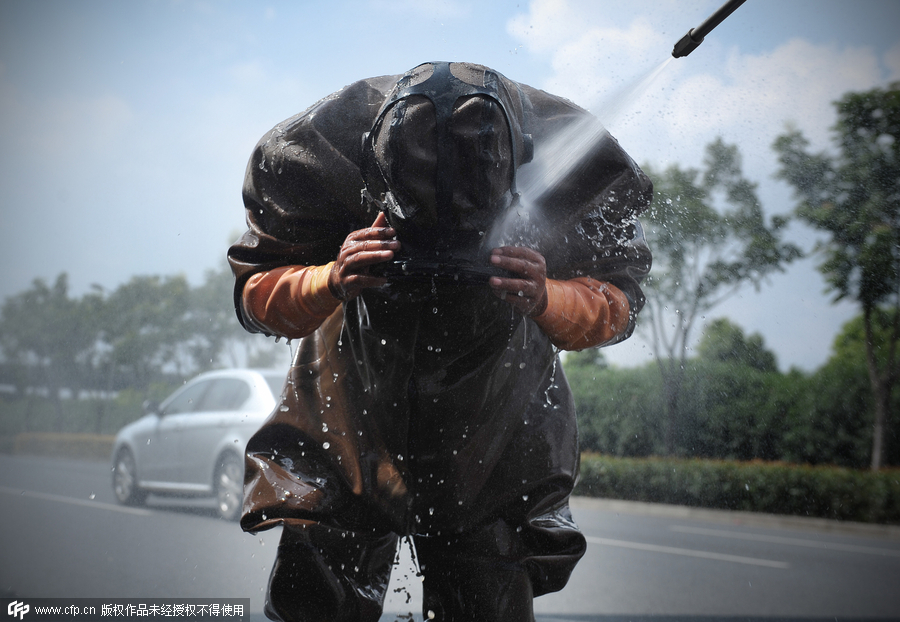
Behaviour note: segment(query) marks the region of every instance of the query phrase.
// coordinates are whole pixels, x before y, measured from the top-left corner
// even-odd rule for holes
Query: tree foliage
[[[708,325],[701,340],[698,344],[697,351],[701,359],[726,363],[731,362],[765,372],[776,371],[777,367],[775,354],[765,348],[762,337],[757,334],[746,336],[741,328],[725,318],[715,320]]]
[[[267,367],[288,361],[287,348],[275,346],[274,341],[244,332],[234,315],[232,296],[233,280],[227,267],[208,272],[202,285],[192,288],[183,276],[137,276],[109,292],[97,286],[78,299],[70,295],[67,274],[60,274],[51,285],[37,278],[28,290],[6,299],[0,309],[0,383],[13,387],[20,399],[31,400],[40,395],[47,395],[55,405],[58,431],[67,428],[63,421],[67,410],[61,395],[106,395],[126,389],[150,394],[158,384],[177,379],[181,381],[210,368],[245,365]],[[104,405],[99,402],[95,429],[103,429]]]
[[[648,323],[663,384],[667,414],[666,445],[668,454],[675,451],[675,430],[680,413],[687,351],[698,322],[718,305],[748,284],[759,287],[766,277],[801,255],[798,247],[779,238],[787,220],[780,217],[766,219],[756,194],[756,185],[743,176],[738,149],[718,139],[707,146],[703,170],[687,169],[674,165],[661,173],[645,167],[654,183],[655,194],[653,206],[647,217],[648,235],[654,254],[654,268],[646,283]]]
[[[820,269],[836,299],[855,300],[862,312],[868,373],[875,410],[870,468],[878,469],[882,463],[885,450],[885,431],[889,426],[892,397],[898,371],[896,353],[900,335],[900,182],[900,81],[887,88],[848,94],[836,103],[838,121],[833,130],[837,153],[809,154],[809,143],[798,130],[791,130],[778,138],[774,146],[781,164],[779,175],[794,187],[798,200],[796,212],[799,217],[829,236],[816,249],[822,258]],[[881,354],[876,346],[875,327],[881,312],[887,312],[894,320],[881,345]]]
[[[775,358],[758,334],[746,335],[741,328],[722,318],[709,324],[693,356],[685,361],[682,404],[671,437],[675,452],[668,452],[665,431],[667,415],[661,395],[663,381],[656,363],[626,369],[608,366],[594,358],[566,356],[563,364],[574,393],[582,450],[623,457],[661,456],[671,453],[686,457],[714,459],[784,461],[808,464],[830,464],[861,469],[869,465],[871,428],[873,420],[872,401],[867,382],[865,344],[862,316],[847,323],[834,343],[831,358],[813,374],[793,370],[782,374],[774,364]],[[900,465],[900,424],[894,421],[885,433],[892,442],[884,464]],[[884,318],[879,333],[889,330],[890,318]]]
[[[60,425],[63,413],[60,397],[62,388],[82,381],[82,367],[97,335],[96,328],[91,324],[88,305],[70,297],[67,275],[61,273],[51,286],[38,278],[30,289],[19,296],[6,300],[1,311],[0,341],[11,385],[19,388],[38,381],[46,390],[55,407]]]
[[[812,463],[830,463],[858,468],[871,465],[871,439],[875,416],[875,406],[867,370],[867,351],[864,318],[860,315],[846,323],[834,341],[830,359],[810,377],[792,413],[786,447],[786,457],[791,460]],[[889,420],[885,430],[886,443],[883,464],[900,464],[900,421]],[[893,318],[880,312],[873,331],[876,339],[876,351],[883,355],[887,354],[883,346],[892,328]],[[891,409],[896,411],[900,397],[892,395]]]

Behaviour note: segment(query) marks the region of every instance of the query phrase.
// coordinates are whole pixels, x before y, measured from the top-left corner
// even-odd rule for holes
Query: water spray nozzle
[[[688,55],[698,47],[703,42],[706,35],[710,32],[741,5],[746,0],[731,0],[723,5],[698,27],[690,30],[676,43],[671,54],[675,58],[680,58]]]

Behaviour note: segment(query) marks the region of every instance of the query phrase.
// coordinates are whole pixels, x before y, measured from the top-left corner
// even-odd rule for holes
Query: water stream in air
[[[542,145],[536,145],[533,161],[521,169],[520,202],[516,209],[510,211],[489,236],[488,243],[493,246],[522,241],[510,237],[512,231],[527,231],[529,222],[534,216],[534,206],[538,199],[564,179],[609,135],[607,127],[615,124],[623,114],[632,110],[639,97],[646,93],[674,58],[669,55],[663,62],[624,86],[593,109],[593,114],[571,124]]]

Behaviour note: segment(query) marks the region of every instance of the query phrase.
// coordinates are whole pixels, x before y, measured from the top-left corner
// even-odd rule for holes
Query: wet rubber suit
[[[243,191],[249,229],[229,250],[238,316],[247,330],[300,339],[279,405],[247,446],[242,528],[252,532],[284,526],[270,581],[265,613],[274,620],[379,620],[399,537],[411,536],[423,578],[426,620],[533,621],[533,597],[562,588],[587,547],[567,508],[579,461],[573,401],[557,351],[615,343],[629,336],[643,301],[639,283],[650,268],[650,254],[635,216],[651,202],[651,183],[611,136],[595,144],[572,173],[539,197],[507,232],[497,230],[504,214],[526,211],[516,193],[553,135],[588,114],[564,99],[509,80],[488,68],[462,63],[427,63],[405,74],[358,81],[275,127],[260,140],[249,163]],[[383,263],[388,284],[348,297],[330,281],[347,239],[385,218],[400,245],[396,261]],[[546,263],[546,296],[526,314],[484,282],[492,247],[503,244],[535,249]]]

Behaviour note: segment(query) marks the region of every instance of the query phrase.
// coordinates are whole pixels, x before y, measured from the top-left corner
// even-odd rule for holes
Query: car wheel
[[[132,452],[127,449],[123,449],[118,452],[114,461],[112,479],[113,491],[118,502],[124,505],[141,505],[146,501],[147,492],[139,488],[138,484],[136,464]]]
[[[243,465],[239,457],[234,454],[228,453],[221,457],[216,473],[214,484],[217,512],[222,519],[233,521],[240,517],[243,498]]]

